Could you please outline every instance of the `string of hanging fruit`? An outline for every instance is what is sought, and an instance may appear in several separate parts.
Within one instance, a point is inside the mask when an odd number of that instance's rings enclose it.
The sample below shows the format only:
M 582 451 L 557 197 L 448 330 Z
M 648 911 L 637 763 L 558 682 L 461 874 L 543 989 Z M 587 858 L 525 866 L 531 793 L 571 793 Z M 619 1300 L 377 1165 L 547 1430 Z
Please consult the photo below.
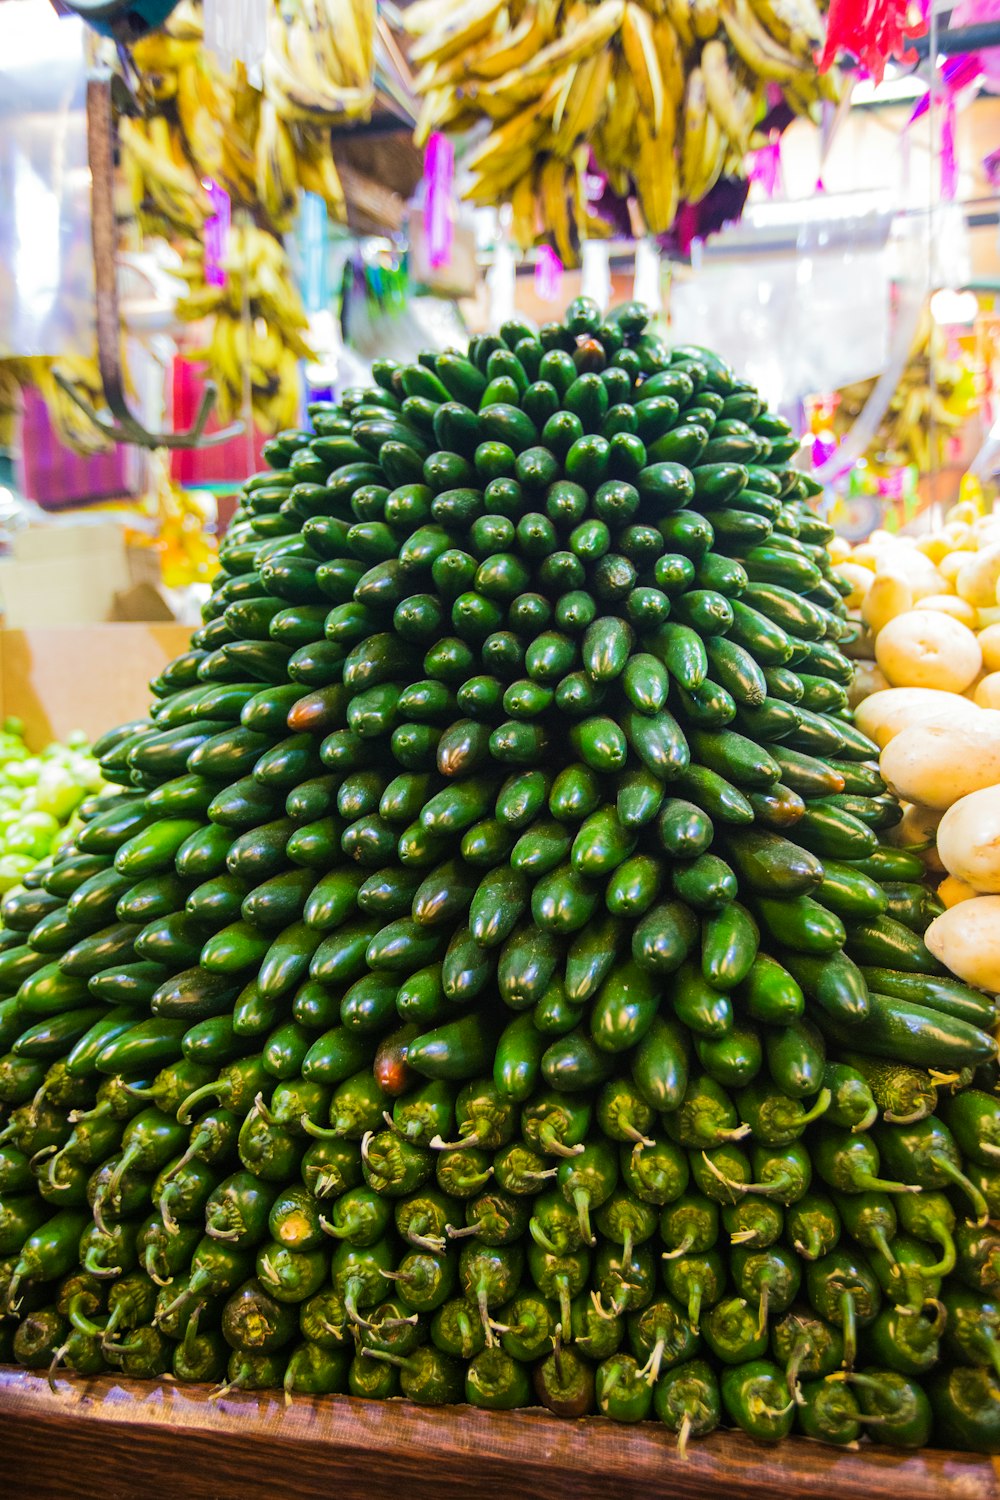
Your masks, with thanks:
M 435 130 L 459 134 L 487 120 L 489 132 L 467 162 L 474 175 L 466 196 L 476 204 L 511 203 L 515 239 L 524 250 L 547 239 L 567 265 L 578 264 L 580 239 L 608 234 L 606 226 L 588 205 L 584 175 L 596 166 L 620 198 L 635 192 L 648 232 L 662 235 L 673 227 L 680 202 L 699 203 L 723 175 L 742 176 L 745 151 L 766 141 L 759 128 L 780 102 L 795 114 L 817 118 L 820 101 L 839 97 L 837 75 L 818 75 L 814 55 L 825 37 L 821 10 L 812 0 L 577 0 L 466 0 L 418 0 L 403 15 L 423 103 L 416 133 L 421 143 Z

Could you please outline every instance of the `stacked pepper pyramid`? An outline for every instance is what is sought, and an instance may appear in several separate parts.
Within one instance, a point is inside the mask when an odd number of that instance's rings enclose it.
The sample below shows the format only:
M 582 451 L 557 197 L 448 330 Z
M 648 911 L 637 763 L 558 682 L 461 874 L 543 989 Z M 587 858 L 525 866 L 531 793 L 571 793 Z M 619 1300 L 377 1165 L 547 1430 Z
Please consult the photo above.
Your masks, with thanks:
M 664 346 L 634 303 L 608 316 L 583 299 L 538 331 L 520 322 L 409 366 L 375 365 L 375 385 L 311 409 L 313 432 L 283 432 L 266 447 L 271 469 L 248 481 L 202 628 L 153 684 L 150 718 L 109 733 L 96 749 L 113 790 L 90 803 L 78 840 L 4 900 L 1 962 L 0 1355 L 56 1378 L 62 1369 L 369 1396 L 659 1419 L 686 1444 L 722 1422 L 759 1436 L 999 1449 L 1000 1129 L 993 1000 L 945 975 L 920 937 L 937 908 L 917 858 L 882 841 L 900 813 L 847 709 L 849 626 L 809 478 L 787 465 L 798 444 L 750 386 L 704 348 Z

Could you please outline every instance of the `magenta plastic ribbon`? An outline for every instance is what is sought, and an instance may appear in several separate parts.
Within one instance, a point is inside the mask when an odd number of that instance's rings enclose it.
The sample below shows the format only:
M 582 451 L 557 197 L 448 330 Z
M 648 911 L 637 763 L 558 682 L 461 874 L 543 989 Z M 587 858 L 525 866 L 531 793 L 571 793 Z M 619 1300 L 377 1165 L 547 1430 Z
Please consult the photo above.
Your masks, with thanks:
M 220 287 L 225 285 L 226 276 L 222 263 L 226 253 L 231 217 L 231 202 L 227 191 L 211 179 L 203 179 L 202 184 L 212 204 L 213 212 L 204 224 L 204 256 L 206 284 Z
M 836 451 L 838 444 L 836 440 L 826 439 L 817 434 L 813 439 L 812 448 L 812 464 L 814 469 L 822 468 Z
M 950 17 L 949 26 L 955 28 L 978 24 L 1000 21 L 1000 0 L 958 0 Z M 1000 91 L 1000 47 L 990 47 L 982 50 L 978 55 L 982 76 L 980 85 L 996 93 Z
M 427 231 L 429 264 L 433 270 L 450 265 L 453 240 L 453 203 L 454 151 L 451 141 L 440 132 L 432 132 L 426 144 L 424 162 L 425 197 L 425 214 Z
M 535 267 L 535 291 L 540 299 L 547 302 L 554 302 L 560 299 L 564 268 L 561 259 L 553 247 L 547 244 L 543 244 L 538 248 Z
M 903 495 L 903 486 L 904 474 L 902 469 L 895 469 L 887 475 L 879 477 L 877 481 L 877 492 L 880 498 L 887 500 L 900 500 Z
M 747 160 L 747 177 L 751 183 L 759 183 L 766 196 L 772 199 L 780 181 L 782 164 L 780 138 L 777 132 L 772 132 L 772 137 L 768 144 L 748 153 Z
M 944 201 L 953 201 L 957 192 L 958 171 L 955 147 L 956 106 L 953 94 L 946 101 L 942 118 L 940 154 L 941 194 Z

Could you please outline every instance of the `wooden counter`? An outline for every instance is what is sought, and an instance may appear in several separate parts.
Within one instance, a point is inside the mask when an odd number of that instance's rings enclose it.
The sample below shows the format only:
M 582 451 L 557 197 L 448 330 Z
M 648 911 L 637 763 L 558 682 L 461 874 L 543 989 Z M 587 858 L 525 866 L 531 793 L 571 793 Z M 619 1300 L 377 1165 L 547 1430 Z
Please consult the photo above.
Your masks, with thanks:
M 3 1493 L 24 1500 L 353 1500 L 488 1500 L 499 1491 L 504 1500 L 698 1500 L 710 1496 L 727 1500 L 969 1500 L 1000 1500 L 1000 1476 L 991 1458 L 940 1452 L 907 1455 L 866 1443 L 856 1452 L 842 1452 L 794 1438 L 773 1449 L 721 1430 L 692 1446 L 687 1462 L 677 1460 L 672 1437 L 655 1423 L 629 1428 L 593 1418 L 571 1423 L 540 1413 L 485 1413 L 470 1408 L 425 1410 L 400 1401 L 367 1402 L 341 1397 L 296 1400 L 287 1408 L 280 1397 L 255 1393 L 212 1401 L 207 1388 L 100 1378 L 89 1381 L 58 1378 L 56 1394 L 35 1374 L 0 1369 L 0 1471 Z

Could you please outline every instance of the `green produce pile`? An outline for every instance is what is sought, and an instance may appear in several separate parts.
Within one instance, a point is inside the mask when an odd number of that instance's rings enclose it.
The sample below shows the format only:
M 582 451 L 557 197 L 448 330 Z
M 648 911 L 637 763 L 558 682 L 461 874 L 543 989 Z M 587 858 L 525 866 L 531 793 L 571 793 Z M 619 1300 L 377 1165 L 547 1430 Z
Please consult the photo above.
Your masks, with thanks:
M 151 719 L 115 730 L 94 748 L 117 791 L 89 800 L 78 839 L 4 900 L 0 967 L 0 1192 L 0 1354 L 28 1366 L 369 1396 L 659 1419 L 685 1443 L 723 1422 L 770 1441 L 795 1431 L 828 1441 L 1000 1448 L 1000 1119 L 992 1000 L 945 975 L 920 937 L 935 909 L 916 858 L 878 839 L 900 816 L 846 707 L 845 610 L 807 478 L 787 466 L 796 440 L 708 350 L 662 345 L 634 303 L 609 316 L 578 300 L 562 325 L 509 325 L 458 353 L 375 367 L 376 386 L 311 409 L 316 433 L 284 432 L 266 446 L 273 470 L 249 480 L 202 629 L 155 682 Z
M 65 836 L 64 829 L 84 797 L 102 787 L 101 769 L 90 753 L 86 738 L 81 732 L 70 735 L 66 743 L 52 743 L 35 756 L 24 743 L 22 722 L 8 717 L 0 730 L 0 892 L 6 892 L 19 883 L 40 859 L 54 852 Z

